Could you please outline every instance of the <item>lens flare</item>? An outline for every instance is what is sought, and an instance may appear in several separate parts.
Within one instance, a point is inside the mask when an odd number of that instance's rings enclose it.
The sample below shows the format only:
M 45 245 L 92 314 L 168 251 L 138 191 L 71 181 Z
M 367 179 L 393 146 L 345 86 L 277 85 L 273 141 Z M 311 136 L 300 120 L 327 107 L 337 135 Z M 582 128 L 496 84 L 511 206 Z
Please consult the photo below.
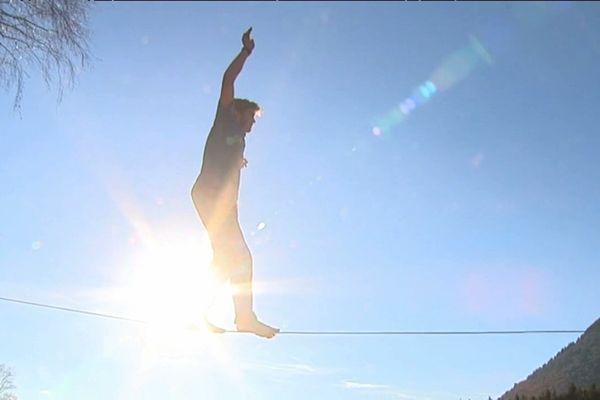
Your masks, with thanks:
M 437 90 L 437 89 L 434 83 L 430 81 L 427 81 L 425 84 L 425 85 L 431 94 L 435 94 Z
M 442 62 L 432 73 L 429 79 L 419 85 L 412 91 L 411 95 L 406 98 L 385 117 L 377 123 L 373 129 L 374 136 L 381 136 L 388 132 L 407 117 L 418 108 L 427 103 L 438 93 L 450 89 L 459 82 L 469 76 L 473 70 L 483 64 L 491 64 L 492 60 L 491 56 L 479 39 L 472 35 L 466 45 L 452 53 L 442 61 Z
M 490 65 L 494 62 L 489 48 L 491 47 L 496 55 L 503 53 L 503 49 L 509 48 L 522 33 L 522 29 L 536 29 L 546 24 L 554 18 L 573 7 L 573 2 L 565 1 L 558 1 L 554 2 L 514 2 L 510 4 L 511 17 L 492 26 L 481 26 L 479 31 L 485 40 L 481 40 L 477 35 L 470 35 L 466 44 L 462 47 L 449 54 L 431 74 L 428 80 L 416 87 L 409 96 L 402 101 L 383 117 L 376 121 L 373 125 L 379 129 L 377 136 L 384 136 L 419 107 L 427 103 L 438 94 L 447 91 L 471 75 L 475 69 L 483 65 Z

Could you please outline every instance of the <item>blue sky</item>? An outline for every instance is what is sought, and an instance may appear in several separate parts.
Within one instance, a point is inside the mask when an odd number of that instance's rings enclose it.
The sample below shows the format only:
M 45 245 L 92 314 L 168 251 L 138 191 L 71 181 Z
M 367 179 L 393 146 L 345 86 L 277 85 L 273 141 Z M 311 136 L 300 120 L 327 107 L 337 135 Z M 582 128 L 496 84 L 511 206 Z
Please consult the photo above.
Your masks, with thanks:
M 573 340 L 578 335 L 451 337 L 278 337 L 270 342 L 249 336 L 214 337 L 167 327 L 199 317 L 209 246 L 188 194 L 199 169 L 204 142 L 214 117 L 222 73 L 241 46 L 241 34 L 251 25 L 257 46 L 236 83 L 236 95 L 259 101 L 264 111 L 247 142 L 240 201 L 240 220 L 254 255 L 258 315 L 284 330 L 443 330 L 584 329 L 598 318 L 600 226 L 597 109 L 600 98 L 600 7 L 594 3 L 435 3 L 137 2 L 90 4 L 92 66 L 79 75 L 77 85 L 58 102 L 56 91 L 47 88 L 35 70 L 26 82 L 21 114 L 12 111 L 12 92 L 0 95 L 0 295 L 159 321 L 158 326 L 147 326 L 1 303 L 0 362 L 12 366 L 20 399 L 118 399 L 207 398 L 230 399 L 485 399 L 499 396 Z M 224 292 L 215 318 L 231 325 L 232 309 Z

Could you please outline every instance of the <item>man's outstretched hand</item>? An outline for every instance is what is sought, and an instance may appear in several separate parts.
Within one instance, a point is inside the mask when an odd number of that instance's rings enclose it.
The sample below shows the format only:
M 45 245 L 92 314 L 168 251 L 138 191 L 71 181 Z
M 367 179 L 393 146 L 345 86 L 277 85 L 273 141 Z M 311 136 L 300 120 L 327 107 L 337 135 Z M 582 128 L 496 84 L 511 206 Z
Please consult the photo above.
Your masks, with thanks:
M 253 50 L 255 45 L 254 39 L 250 38 L 250 35 L 252 30 L 252 26 L 243 34 L 242 41 L 244 49 L 246 49 L 249 55 Z

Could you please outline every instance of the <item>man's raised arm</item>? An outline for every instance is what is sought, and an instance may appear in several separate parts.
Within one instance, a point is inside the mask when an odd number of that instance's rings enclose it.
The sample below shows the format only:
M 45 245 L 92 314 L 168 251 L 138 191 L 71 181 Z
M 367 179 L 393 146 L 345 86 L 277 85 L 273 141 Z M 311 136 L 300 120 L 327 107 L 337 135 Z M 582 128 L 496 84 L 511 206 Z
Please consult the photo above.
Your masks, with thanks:
M 250 36 L 252 28 L 249 28 L 243 35 L 242 39 L 243 47 L 239 54 L 233 60 L 225 72 L 223 78 L 219 103 L 222 107 L 226 107 L 232 104 L 234 97 L 234 84 L 235 80 L 241 71 L 246 59 L 252 52 L 255 45 L 254 41 Z

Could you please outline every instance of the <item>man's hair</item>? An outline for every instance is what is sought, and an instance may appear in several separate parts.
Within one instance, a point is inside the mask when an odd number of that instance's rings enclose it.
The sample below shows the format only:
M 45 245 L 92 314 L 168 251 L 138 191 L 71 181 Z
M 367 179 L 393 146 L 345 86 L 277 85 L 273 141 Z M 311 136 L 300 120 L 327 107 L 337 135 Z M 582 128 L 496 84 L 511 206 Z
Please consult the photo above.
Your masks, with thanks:
M 243 112 L 249 109 L 251 109 L 255 111 L 256 112 L 260 110 L 260 107 L 256 102 L 246 99 L 235 98 L 233 102 L 234 104 L 235 109 L 239 112 Z

